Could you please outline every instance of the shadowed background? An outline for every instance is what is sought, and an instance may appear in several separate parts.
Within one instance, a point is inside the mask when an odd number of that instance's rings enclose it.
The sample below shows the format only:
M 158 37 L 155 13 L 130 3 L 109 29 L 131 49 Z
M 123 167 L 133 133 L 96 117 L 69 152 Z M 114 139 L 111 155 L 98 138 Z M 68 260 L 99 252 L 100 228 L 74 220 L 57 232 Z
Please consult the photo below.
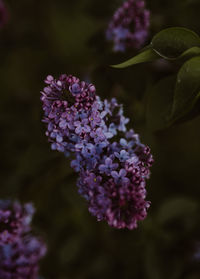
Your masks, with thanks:
M 109 20 L 116 8 L 122 3 L 118 0 L 78 0 L 74 1 L 64 0 L 55 1 L 49 0 L 36 1 L 32 0 L 7 0 L 10 17 L 9 23 L 0 32 L 0 68 L 1 94 L 0 98 L 1 156 L 1 179 L 0 198 L 17 198 L 23 201 L 33 201 L 37 209 L 34 224 L 35 230 L 41 233 L 48 243 L 48 253 L 41 265 L 41 275 L 48 279 L 98 279 L 102 278 L 149 279 L 200 279 L 200 210 L 199 206 L 200 196 L 199 168 L 200 164 L 200 119 L 197 117 L 191 120 L 161 131 L 152 131 L 147 111 L 149 86 L 162 77 L 177 71 L 178 64 L 162 62 L 143 64 L 120 70 L 110 68 L 109 64 L 116 64 L 136 54 L 135 50 L 122 54 L 113 54 L 110 45 L 105 41 L 104 33 Z M 151 147 L 155 160 L 151 178 L 147 183 L 148 198 L 152 203 L 147 218 L 139 224 L 139 228 L 133 231 L 113 229 L 103 222 L 98 222 L 88 213 L 86 201 L 77 193 L 76 176 L 70 167 L 69 162 L 62 154 L 51 150 L 45 134 L 45 127 L 41 122 L 42 112 L 40 98 L 40 92 L 44 86 L 43 80 L 49 73 L 57 77 L 62 73 L 72 74 L 95 84 L 98 94 L 103 98 L 117 97 L 118 101 L 124 104 L 125 113 L 131 120 L 131 124 L 140 135 L 143 142 Z M 163 1 L 159 0 L 149 0 L 146 5 L 151 12 L 151 27 L 149 39 L 157 32 L 164 28 L 172 26 L 182 26 L 190 28 L 200 34 L 200 23 L 199 19 L 200 3 L 196 0 Z M 160 108 L 154 107 L 152 111 Z

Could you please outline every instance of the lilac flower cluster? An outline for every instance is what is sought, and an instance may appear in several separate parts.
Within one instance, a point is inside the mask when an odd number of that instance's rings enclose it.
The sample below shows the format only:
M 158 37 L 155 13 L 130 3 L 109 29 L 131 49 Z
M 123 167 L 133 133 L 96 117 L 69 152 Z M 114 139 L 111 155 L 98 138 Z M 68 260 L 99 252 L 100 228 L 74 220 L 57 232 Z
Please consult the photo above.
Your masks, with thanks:
M 5 279 L 34 279 L 38 278 L 38 263 L 41 258 L 45 255 L 46 251 L 46 247 L 42 240 L 38 238 L 31 235 L 31 227 L 30 227 L 32 218 L 34 211 L 32 204 L 28 203 L 23 206 L 18 202 L 12 202 L 9 200 L 0 200 L 0 278 Z
M 122 6 L 115 12 L 113 17 L 109 24 L 106 34 L 107 40 L 112 41 L 114 45 L 113 50 L 123 52 L 128 48 L 133 48 L 138 49 L 143 45 L 147 38 L 150 19 L 150 15 L 149 11 L 145 9 L 145 2 L 142 0 L 129 0 L 124 2 Z
M 8 19 L 8 12 L 6 7 L 3 1 L 4 0 L 0 0 L 0 28 L 1 28 L 7 23 Z
M 95 89 L 94 85 L 86 83 L 73 76 L 61 75 L 58 81 L 49 75 L 45 81 L 47 85 L 42 92 L 41 99 L 43 103 L 44 116 L 43 120 L 47 126 L 46 134 L 51 144 L 51 148 L 62 152 L 68 156 L 72 153 L 74 157 L 71 164 L 75 171 L 79 173 L 78 185 L 79 193 L 87 200 L 90 213 L 98 218 L 96 220 L 106 220 L 109 225 L 118 228 L 126 228 L 133 229 L 137 227 L 137 221 L 142 220 L 146 217 L 147 211 L 150 203 L 145 200 L 146 196 L 145 181 L 149 176 L 149 169 L 153 162 L 152 156 L 148 147 L 141 144 L 138 135 L 132 130 L 127 130 L 126 126 L 129 121 L 123 114 L 123 107 L 117 103 L 116 99 L 101 101 L 99 97 L 95 94 Z

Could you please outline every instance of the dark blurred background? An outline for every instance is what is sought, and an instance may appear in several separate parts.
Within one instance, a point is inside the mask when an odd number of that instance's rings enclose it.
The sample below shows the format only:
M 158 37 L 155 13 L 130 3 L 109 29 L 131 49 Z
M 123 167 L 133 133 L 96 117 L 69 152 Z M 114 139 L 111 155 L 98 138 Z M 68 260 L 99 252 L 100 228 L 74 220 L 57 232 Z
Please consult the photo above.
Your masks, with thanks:
M 160 131 L 152 131 L 146 112 L 149 86 L 162 77 L 177 71 L 177 64 L 163 62 L 144 64 L 121 70 L 111 69 L 109 64 L 116 64 L 136 54 L 136 49 L 123 54 L 113 54 L 111 47 L 105 40 L 104 35 L 109 19 L 122 2 L 118 0 L 59 0 L 55 1 L 51 0 L 6 0 L 10 16 L 9 22 L 0 32 L 0 101 L 1 179 L 0 198 L 17 198 L 24 202 L 33 201 L 38 211 L 33 221 L 35 231 L 43 235 L 48 244 L 48 254 L 41 264 L 41 275 L 47 279 L 133 279 L 200 279 L 200 182 L 199 178 L 200 170 L 200 118 L 197 117 L 191 120 Z M 130 118 L 134 128 L 141 136 L 141 141 L 150 146 L 155 160 L 151 177 L 147 184 L 148 198 L 152 203 L 146 220 L 140 223 L 138 229 L 133 231 L 112 229 L 102 222 L 98 222 L 89 214 L 85 200 L 77 194 L 76 176 L 70 168 L 68 160 L 60 153 L 51 150 L 45 134 L 45 127 L 41 122 L 42 112 L 40 100 L 40 92 L 44 86 L 43 80 L 49 73 L 57 77 L 62 73 L 70 73 L 95 84 L 99 95 L 103 98 L 117 97 L 124 105 L 126 115 Z M 190 28 L 200 34 L 200 0 L 177 0 L 173 1 L 149 0 L 146 5 L 151 12 L 151 26 L 149 41 L 155 33 L 166 27 L 179 26 Z

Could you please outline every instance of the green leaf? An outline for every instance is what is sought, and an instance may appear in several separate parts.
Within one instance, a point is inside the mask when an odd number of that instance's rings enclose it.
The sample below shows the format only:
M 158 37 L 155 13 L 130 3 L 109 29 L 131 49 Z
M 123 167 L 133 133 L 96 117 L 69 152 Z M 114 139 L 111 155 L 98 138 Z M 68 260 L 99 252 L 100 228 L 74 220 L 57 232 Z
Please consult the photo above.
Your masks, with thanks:
M 153 49 L 157 54 L 166 59 L 175 59 L 182 55 L 184 52 L 193 47 L 199 47 L 200 45 L 200 39 L 198 35 L 194 32 L 188 29 L 180 27 L 171 27 L 173 28 L 168 28 L 161 31 L 157 34 L 156 34 L 152 40 L 151 45 Z
M 111 65 L 111 67 L 116 68 L 125 68 L 137 64 L 141 63 L 154 61 L 160 57 L 165 59 L 172 60 L 178 59 L 184 57 L 191 57 L 196 56 L 200 54 L 200 37 L 194 32 L 188 29 L 181 27 L 171 27 L 173 28 L 168 28 L 161 31 L 153 37 L 150 45 L 145 48 L 142 52 L 128 60 L 122 63 L 115 65 Z
M 192 57 L 200 55 L 200 47 L 193 47 L 189 49 L 182 53 L 180 57 L 179 55 L 179 58 L 192 58 Z
M 170 118 L 169 119 L 170 122 L 173 122 L 180 118 L 184 116 L 192 110 L 199 99 L 200 97 L 200 56 L 192 58 L 191 59 L 185 62 L 179 71 L 177 77 L 172 109 Z
M 137 64 L 145 62 L 149 62 L 159 58 L 159 57 L 154 51 L 152 48 L 149 48 L 147 49 L 130 59 L 120 64 L 116 65 L 111 65 L 111 67 L 118 68 L 124 68 Z
M 148 92 L 146 112 L 146 121 L 148 129 L 152 131 L 159 130 L 166 128 L 168 125 L 168 119 L 171 111 L 173 100 L 174 89 L 176 78 L 177 77 L 171 76 L 163 79 L 156 83 L 150 91 Z

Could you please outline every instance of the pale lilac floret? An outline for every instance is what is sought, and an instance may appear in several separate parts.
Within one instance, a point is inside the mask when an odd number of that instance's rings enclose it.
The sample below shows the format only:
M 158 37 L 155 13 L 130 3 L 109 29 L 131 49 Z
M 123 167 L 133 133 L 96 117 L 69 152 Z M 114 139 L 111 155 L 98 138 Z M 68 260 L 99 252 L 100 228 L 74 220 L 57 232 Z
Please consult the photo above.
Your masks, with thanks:
M 102 128 L 97 128 L 97 129 L 92 131 L 90 134 L 91 138 L 93 138 L 96 143 L 98 143 L 104 141 L 106 138 L 105 133 L 104 133 Z
M 127 173 L 125 169 L 121 169 L 119 172 L 119 174 L 117 171 L 113 171 L 112 170 L 111 175 L 114 179 L 115 183 L 118 184 L 126 185 L 128 184 L 130 180 L 126 177 Z
M 113 163 L 112 159 L 108 158 L 107 159 L 106 157 L 105 162 L 106 163 L 99 165 L 99 171 L 102 173 L 107 173 L 105 174 L 109 175 L 112 173 L 110 172 L 114 170 L 118 167 L 118 163 Z
M 128 150 L 132 148 L 134 148 L 132 147 L 136 144 L 135 143 L 133 140 L 129 141 L 125 140 L 127 139 L 121 138 L 120 140 L 120 144 L 123 148 Z
M 100 143 L 96 143 L 95 147 L 96 149 L 96 153 L 99 154 L 103 153 L 104 148 L 107 147 L 108 144 L 105 142 L 98 142 Z
M 75 133 L 81 135 L 79 134 L 85 133 L 89 133 L 90 131 L 90 126 L 88 124 L 88 120 L 86 119 L 81 120 L 83 121 L 75 121 L 74 123 L 75 129 Z
M 115 157 L 119 159 L 119 161 L 124 162 L 128 159 L 129 159 L 129 155 L 130 156 L 128 152 L 124 150 L 120 150 L 119 154 L 118 152 L 114 152 Z

